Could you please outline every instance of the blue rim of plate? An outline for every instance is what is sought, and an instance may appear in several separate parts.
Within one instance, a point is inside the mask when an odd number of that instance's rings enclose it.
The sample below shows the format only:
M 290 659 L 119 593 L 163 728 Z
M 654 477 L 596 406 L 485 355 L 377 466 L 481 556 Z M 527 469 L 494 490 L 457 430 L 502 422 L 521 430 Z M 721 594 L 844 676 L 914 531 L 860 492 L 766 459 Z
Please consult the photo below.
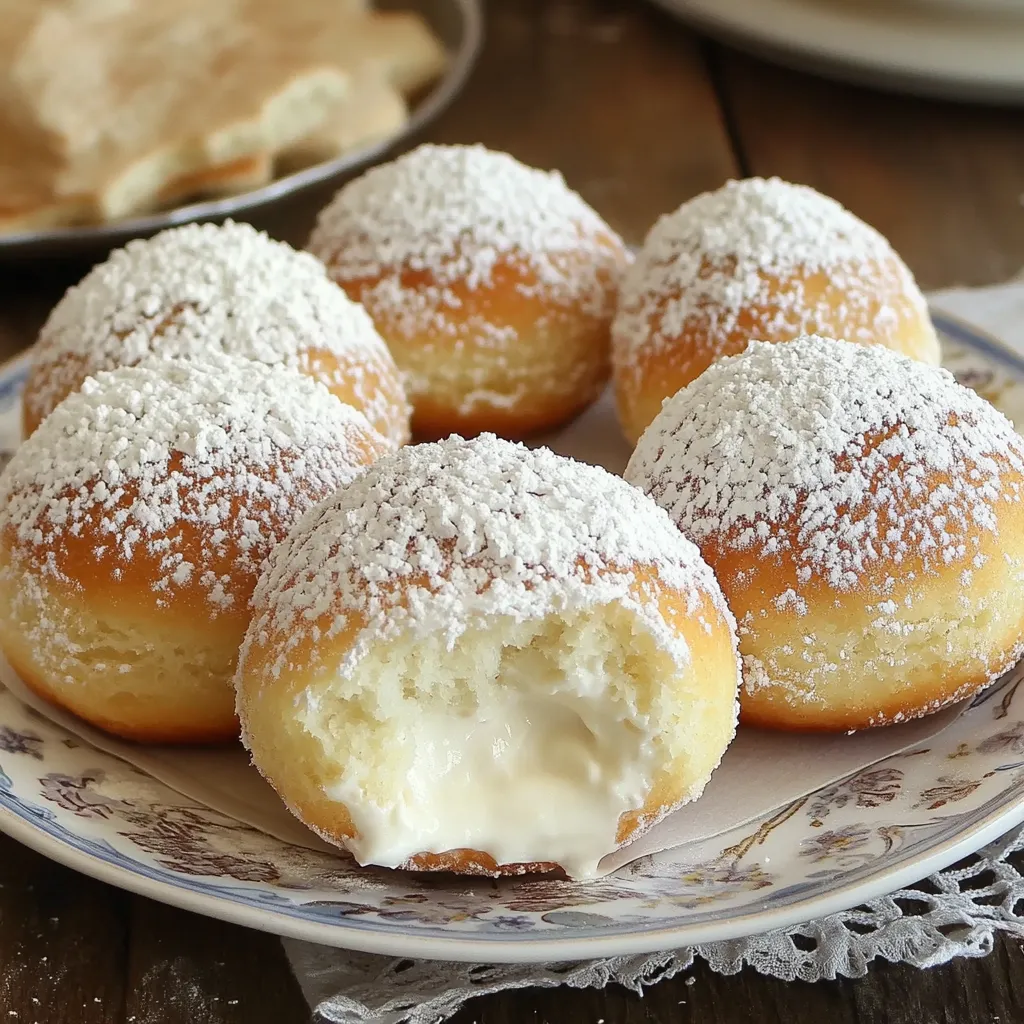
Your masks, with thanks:
M 846 910 L 915 882 L 967 856 L 1024 821 L 1024 778 L 971 812 L 951 817 L 949 824 L 925 840 L 926 849 L 915 846 L 889 859 L 883 869 L 870 864 L 844 873 L 842 883 L 810 897 L 794 891 L 769 908 L 748 910 L 723 919 L 719 910 L 689 915 L 685 924 L 668 927 L 632 921 L 599 927 L 578 927 L 546 939 L 512 933 L 458 935 L 442 927 L 417 929 L 415 934 L 399 932 L 393 925 L 355 917 L 339 918 L 331 906 L 292 905 L 274 891 L 237 888 L 204 881 L 129 859 L 104 841 L 79 835 L 60 825 L 51 809 L 26 803 L 11 794 L 12 780 L 0 769 L 0 831 L 46 857 L 109 884 L 190 911 L 270 933 L 363 952 L 387 955 L 476 962 L 555 962 L 652 952 L 737 938 L 791 926 Z M 943 312 L 932 311 L 933 321 L 940 334 L 1001 364 L 1024 379 L 1024 359 L 995 337 Z M 0 366 L 0 410 L 15 400 L 28 373 L 25 353 Z

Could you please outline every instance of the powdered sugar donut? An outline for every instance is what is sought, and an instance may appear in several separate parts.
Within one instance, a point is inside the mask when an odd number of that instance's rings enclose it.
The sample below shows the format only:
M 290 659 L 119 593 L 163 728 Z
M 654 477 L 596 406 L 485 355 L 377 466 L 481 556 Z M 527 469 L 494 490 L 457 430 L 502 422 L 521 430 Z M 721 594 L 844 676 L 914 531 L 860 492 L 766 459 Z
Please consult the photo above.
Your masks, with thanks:
M 50 411 L 91 373 L 139 363 L 149 357 L 196 358 L 220 352 L 299 370 L 324 383 L 335 395 L 364 413 L 374 428 L 396 446 L 408 440 L 410 411 L 395 363 L 365 311 L 338 292 L 317 260 L 244 224 L 228 223 L 222 226 L 191 224 L 165 231 L 149 240 L 137 240 L 114 252 L 64 295 L 44 325 L 34 350 L 32 367 L 24 395 L 24 426 L 27 437 Z
M 606 471 L 484 435 L 407 448 L 378 462 L 351 486 L 305 516 L 271 559 L 258 587 L 236 682 L 243 735 L 255 762 L 299 818 L 329 841 L 345 846 L 364 864 L 492 875 L 561 868 L 578 878 L 592 873 L 601 857 L 635 837 L 673 808 L 698 796 L 734 734 L 738 675 L 734 623 L 711 571 L 656 504 Z
M 125 737 L 159 742 L 198 742 L 232 738 L 237 732 L 231 684 L 238 648 L 250 618 L 248 605 L 263 560 L 303 511 L 351 480 L 362 467 L 389 447 L 358 412 L 334 398 L 322 385 L 289 369 L 222 357 L 199 362 L 164 361 L 98 374 L 60 404 L 18 451 L 0 478 L 0 648 L 31 689 L 100 727 Z
M 883 236 L 834 201 L 809 188 L 774 179 L 731 181 L 719 190 L 700 195 L 659 220 L 647 236 L 642 251 L 624 279 L 613 334 L 613 364 L 619 417 L 627 437 L 634 442 L 657 414 L 663 400 L 672 396 L 721 356 L 740 353 L 751 339 L 777 343 L 810 334 L 821 334 L 867 345 L 880 345 L 932 364 L 939 363 L 939 346 L 925 302 L 909 270 Z
M 668 402 L 636 447 L 625 476 L 661 503 L 714 567 L 737 621 L 745 673 L 741 701 L 743 720 L 759 725 L 798 729 L 856 729 L 917 717 L 972 694 L 1012 666 L 1024 648 L 1024 440 L 1002 414 L 943 370 L 888 352 L 809 336 L 784 346 L 754 343 L 740 356 L 723 359 Z
M 598 396 L 609 376 L 609 328 L 617 285 L 627 257 L 620 240 L 592 209 L 555 174 L 527 168 L 509 156 L 479 147 L 425 145 L 393 162 L 375 168 L 343 187 L 319 218 L 309 246 L 349 296 L 365 305 L 405 375 L 417 435 L 439 437 L 455 431 L 468 435 L 488 430 L 516 438 L 565 422 Z

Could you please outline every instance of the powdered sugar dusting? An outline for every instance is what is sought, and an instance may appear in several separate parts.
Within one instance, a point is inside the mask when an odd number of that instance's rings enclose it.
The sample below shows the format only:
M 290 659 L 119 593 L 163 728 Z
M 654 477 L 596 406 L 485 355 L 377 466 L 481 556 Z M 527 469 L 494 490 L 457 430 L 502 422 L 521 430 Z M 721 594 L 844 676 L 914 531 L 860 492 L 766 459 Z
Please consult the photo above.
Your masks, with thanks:
M 639 257 L 624 277 L 613 333 L 615 360 L 623 371 L 633 368 L 638 354 L 659 350 L 677 339 L 695 317 L 707 322 L 703 331 L 694 332 L 695 340 L 712 347 L 739 327 L 741 314 L 748 337 L 779 341 L 806 334 L 818 324 L 837 321 L 847 324 L 846 340 L 867 344 L 879 343 L 897 324 L 898 314 L 885 300 L 900 297 L 926 317 L 926 304 L 911 274 L 883 236 L 834 201 L 810 188 L 776 179 L 752 178 L 728 183 L 719 190 L 697 196 L 658 221 L 648 234 Z M 832 307 L 819 286 L 805 288 L 807 276 L 826 273 L 830 287 L 843 293 L 842 307 Z
M 362 408 L 375 424 L 388 418 L 388 399 L 365 380 L 366 368 L 396 372 L 386 347 L 365 310 L 352 301 L 327 277 L 324 267 L 311 254 L 299 252 L 248 225 L 229 222 L 223 226 L 191 224 L 165 231 L 149 240 L 134 240 L 97 266 L 56 305 L 42 330 L 33 361 L 47 368 L 25 398 L 41 418 L 86 373 L 137 364 L 150 356 L 197 358 L 219 351 L 273 365 L 299 368 L 303 354 L 319 350 L 349 358 L 340 373 L 354 384 Z M 324 380 L 333 388 L 340 380 Z
M 508 155 L 473 146 L 424 145 L 392 162 L 374 168 L 344 187 L 321 214 L 309 244 L 338 282 L 373 281 L 360 298 L 370 310 L 386 309 L 403 333 L 411 336 L 428 327 L 444 331 L 446 316 L 463 304 L 453 286 L 473 291 L 491 286 L 499 263 L 528 270 L 536 281 L 518 285 L 525 294 L 540 294 L 556 305 L 581 307 L 585 312 L 610 316 L 609 276 L 616 283 L 624 256 L 618 239 L 597 213 L 566 185 L 560 174 L 529 168 Z M 426 272 L 430 278 L 410 286 L 402 274 Z
M 410 631 L 415 635 L 446 633 L 451 644 L 469 627 L 484 625 L 488 616 L 509 615 L 520 621 L 612 601 L 628 603 L 680 665 L 690 658 L 686 642 L 663 620 L 655 602 L 640 601 L 631 593 L 636 565 L 652 566 L 661 582 L 686 594 L 696 615 L 701 597 L 710 597 L 731 628 L 734 623 L 711 571 L 662 510 L 638 491 L 602 469 L 484 435 L 469 442 L 455 436 L 441 443 L 414 446 L 380 460 L 352 485 L 303 518 L 286 542 L 275 551 L 254 596 L 255 617 L 241 657 L 253 640 L 272 632 L 289 636 L 289 650 L 318 635 L 314 623 L 323 613 L 337 613 L 329 634 L 336 635 L 354 619 L 367 622 L 340 671 L 349 673 L 372 641 Z M 407 588 L 404 605 L 396 608 L 388 597 L 394 584 Z M 269 671 L 276 675 L 286 666 L 287 652 Z
M 182 551 L 181 524 L 190 524 L 204 536 L 202 552 L 221 563 L 228 558 L 240 572 L 252 574 L 301 513 L 351 479 L 363 468 L 356 444 L 380 451 L 386 446 L 360 413 L 336 399 L 323 385 L 288 369 L 220 356 L 197 362 L 151 360 L 139 366 L 101 373 L 64 401 L 17 452 L 0 478 L 0 531 L 13 531 L 20 542 L 45 551 L 45 572 L 59 575 L 64 540 L 85 530 L 99 537 L 94 555 L 117 577 L 140 549 L 160 566 L 155 591 L 170 593 L 198 582 L 210 604 L 211 615 L 235 602 L 230 579 L 187 561 Z
M 796 563 L 798 581 L 821 580 L 841 592 L 863 585 L 868 572 L 887 563 L 898 567 L 911 553 L 922 558 L 926 570 L 978 559 L 978 536 L 996 530 L 995 504 L 1024 498 L 1018 475 L 1024 473 L 1024 441 L 1002 414 L 944 370 L 917 363 L 887 350 L 810 337 L 780 347 L 754 341 L 744 354 L 721 360 L 669 401 L 638 444 L 625 475 L 652 495 L 699 546 L 711 538 L 738 549 L 755 548 L 766 555 L 786 550 Z M 877 588 L 885 596 L 885 577 Z

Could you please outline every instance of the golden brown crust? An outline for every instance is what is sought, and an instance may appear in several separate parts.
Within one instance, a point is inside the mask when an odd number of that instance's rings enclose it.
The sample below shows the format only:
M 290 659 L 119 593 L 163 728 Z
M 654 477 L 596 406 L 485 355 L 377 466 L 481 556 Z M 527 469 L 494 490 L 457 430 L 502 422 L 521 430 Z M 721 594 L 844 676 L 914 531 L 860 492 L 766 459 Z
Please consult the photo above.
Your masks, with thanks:
M 73 391 L 78 389 L 90 372 L 86 359 L 71 353 L 63 353 L 59 358 L 51 362 L 33 358 L 22 394 L 21 410 L 23 438 L 30 437 L 48 413 Z M 50 381 L 51 376 L 59 371 L 75 381 L 73 386 L 56 389 Z M 53 402 L 44 401 L 43 397 L 53 389 Z M 39 354 L 36 348 L 34 356 Z
M 13 554 L 7 542 L 0 550 L 0 649 L 26 685 L 39 696 L 109 733 L 140 742 L 199 744 L 228 741 L 238 736 L 238 722 L 228 684 L 237 656 L 237 636 L 245 621 L 214 630 L 187 609 L 165 610 L 161 615 L 110 601 L 110 590 L 97 593 L 74 581 L 52 577 L 30 559 Z
M 193 493 L 183 494 L 182 515 L 165 533 L 175 537 L 174 549 L 190 564 L 202 567 L 224 581 L 226 600 L 212 605 L 198 571 L 186 582 L 168 589 L 164 549 L 156 543 L 136 543 L 129 559 L 122 556 L 106 524 L 119 512 L 143 500 L 137 480 L 122 483 L 116 504 L 95 502 L 82 509 L 76 521 L 76 530 L 64 530 L 55 546 L 21 541 L 10 527 L 3 538 L 4 548 L 12 553 L 12 557 L 42 574 L 45 566 L 52 566 L 63 580 L 115 612 L 160 616 L 170 611 L 192 616 L 196 621 L 211 620 L 226 629 L 246 628 L 249 617 L 247 606 L 258 577 L 260 564 L 269 552 L 269 545 L 264 541 L 264 550 L 255 550 L 240 528 L 227 530 L 199 521 Z M 227 492 L 223 499 L 229 507 L 223 521 L 239 525 L 245 516 L 271 511 L 264 497 Z M 344 449 L 365 465 L 384 452 L 380 442 L 367 433 L 361 445 Z M 297 474 L 283 482 L 313 503 L 323 494 L 318 484 Z M 179 474 L 188 479 L 184 457 L 176 451 L 168 461 L 167 476 Z M 222 535 L 213 543 L 214 533 Z
M 466 281 L 442 285 L 430 270 L 403 270 L 397 274 L 344 279 L 328 262 L 328 271 L 351 298 L 365 306 L 404 374 L 413 410 L 412 430 L 418 438 L 441 438 L 454 432 L 467 437 L 490 431 L 509 438 L 524 438 L 567 422 L 598 398 L 610 376 L 610 325 L 618 277 L 601 271 L 602 297 L 569 305 L 550 291 L 527 264 L 506 256 L 496 261 L 490 284 L 470 287 Z M 627 255 L 609 235 L 601 242 L 623 266 Z M 568 272 L 586 256 L 572 252 L 562 258 Z M 407 300 L 395 301 L 395 294 L 407 293 Z
M 727 319 L 717 317 L 715 308 L 705 309 L 687 319 L 681 329 L 662 343 L 641 345 L 634 351 L 616 353 L 614 379 L 618 412 L 623 431 L 634 444 L 660 411 L 663 401 L 677 393 L 719 359 L 743 352 L 751 340 L 780 343 L 801 335 L 817 334 L 838 339 L 872 336 L 874 343 L 927 363 L 938 364 L 940 356 L 937 339 L 926 310 L 912 295 L 880 294 L 860 297 L 855 304 L 825 272 L 799 274 L 783 280 L 766 273 L 760 275 L 773 302 L 744 307 Z M 664 312 L 679 298 L 678 293 L 660 296 L 648 321 L 649 337 L 665 335 Z M 796 296 L 801 297 L 799 318 L 788 309 Z M 878 275 L 879 279 L 901 281 L 893 266 L 892 272 Z
M 323 384 L 342 401 L 363 413 L 382 436 L 404 445 L 410 438 L 409 408 L 401 380 L 394 366 L 383 359 L 340 354 L 324 349 L 306 349 L 300 353 L 297 369 Z M 87 377 L 100 371 L 112 370 L 123 364 L 113 360 L 97 359 L 95 354 L 85 357 L 64 351 L 54 359 L 46 358 L 47 348 L 43 337 L 30 368 L 22 398 L 22 428 L 24 437 L 30 437 L 48 413 L 70 394 L 78 390 Z M 379 409 L 368 408 L 364 396 L 379 396 Z M 154 347 L 153 354 L 159 356 L 159 347 Z
M 300 355 L 299 369 L 314 379 L 321 381 L 339 399 L 363 413 L 377 432 L 397 445 L 407 444 L 411 437 L 410 408 L 401 378 L 394 363 L 383 358 L 361 357 L 355 354 L 337 354 L 324 349 L 308 349 Z M 375 396 L 380 408 L 371 408 L 365 396 Z
M 799 731 L 847 731 L 914 719 L 971 696 L 1010 668 L 1024 651 L 1024 609 L 1015 598 L 1024 587 L 1024 504 L 1006 499 L 995 504 L 998 531 L 984 531 L 971 519 L 950 516 L 944 527 L 952 545 L 961 545 L 966 556 L 940 566 L 934 557 L 928 559 L 909 536 L 901 563 L 879 558 L 867 564 L 855 587 L 839 591 L 820 575 L 801 581 L 796 512 L 785 522 L 770 523 L 764 540 L 776 549 L 767 554 L 761 545 L 737 547 L 741 526 L 701 543 L 702 556 L 713 567 L 739 626 L 741 653 L 764 666 L 773 683 L 755 682 L 748 659 L 741 699 L 741 721 L 748 725 Z M 875 636 L 882 603 L 891 603 L 893 619 L 907 627 L 907 635 L 894 639 L 889 657 L 903 660 L 899 665 L 882 662 L 885 653 L 872 649 L 862 662 L 851 644 L 859 637 Z M 907 510 L 905 497 L 875 509 L 880 536 L 896 529 Z M 808 656 L 827 653 L 834 667 L 814 684 L 808 683 L 811 661 L 800 660 L 805 649 Z M 1008 491 L 1024 480 L 1001 456 L 993 456 L 1002 465 L 1001 478 Z M 933 471 L 922 483 L 924 494 L 950 485 L 949 475 Z M 798 595 L 807 612 L 800 612 L 785 595 Z M 884 439 L 879 434 L 868 442 L 878 445 Z M 883 479 L 875 479 L 873 490 L 885 485 Z M 964 583 L 965 569 L 972 575 L 969 586 Z
M 769 695 L 754 697 L 745 695 L 741 702 L 740 722 L 745 726 L 800 733 L 844 733 L 912 721 L 943 710 L 978 693 L 1015 664 L 1017 657 L 1007 657 L 993 673 L 983 669 L 971 675 L 969 666 L 961 666 L 962 671 L 951 670 L 948 678 L 936 680 L 930 677 L 910 681 L 899 693 L 880 698 L 870 709 L 828 708 L 815 709 L 808 706 L 791 706 L 783 700 L 772 700 Z
M 420 854 L 414 857 L 404 866 L 404 870 L 428 872 L 443 872 L 467 876 L 506 877 L 541 874 L 549 875 L 556 874 L 565 877 L 565 873 L 559 864 L 547 862 L 499 864 L 488 854 L 474 850 L 454 850 L 439 854 Z
M 99 711 L 93 705 L 89 715 L 90 724 L 112 735 L 141 744 L 165 744 L 179 746 L 201 746 L 226 744 L 237 740 L 239 732 L 238 716 L 229 715 L 219 722 L 192 721 L 186 724 L 140 722 L 125 717 Z M 55 687 L 37 671 L 29 660 L 23 659 L 8 646 L 4 653 L 17 675 L 33 693 L 59 708 L 81 718 L 80 705 L 67 701 L 67 690 L 63 687 Z
M 213 166 L 192 170 L 166 182 L 152 199 L 151 208 L 164 208 L 200 197 L 227 196 L 259 188 L 269 183 L 273 179 L 274 156 L 269 152 L 251 154 Z
M 138 481 L 125 481 L 115 502 L 87 502 L 71 528 L 62 530 L 54 543 L 21 539 L 10 525 L 0 539 L 0 648 L 32 690 L 108 732 L 138 741 L 199 744 L 231 739 L 239 734 L 231 684 L 239 647 L 250 619 L 248 604 L 273 538 L 263 536 L 254 544 L 244 528 L 246 518 L 271 510 L 258 495 L 225 491 L 225 515 L 216 525 L 201 520 L 194 490 L 183 493 L 181 516 L 150 543 L 135 543 L 130 557 L 124 557 L 108 527 L 112 519 L 141 499 Z M 316 503 L 330 493 L 330 483 L 314 475 L 290 471 L 287 459 L 278 467 L 297 510 Z M 368 464 L 387 450 L 383 440 L 365 428 L 357 440 L 338 438 L 340 465 Z M 198 571 L 169 588 L 165 555 L 170 547 Z M 170 458 L 167 473 L 188 475 L 181 453 Z M 209 572 L 220 581 L 221 595 L 214 603 L 204 578 Z M 291 524 L 281 521 L 278 542 Z

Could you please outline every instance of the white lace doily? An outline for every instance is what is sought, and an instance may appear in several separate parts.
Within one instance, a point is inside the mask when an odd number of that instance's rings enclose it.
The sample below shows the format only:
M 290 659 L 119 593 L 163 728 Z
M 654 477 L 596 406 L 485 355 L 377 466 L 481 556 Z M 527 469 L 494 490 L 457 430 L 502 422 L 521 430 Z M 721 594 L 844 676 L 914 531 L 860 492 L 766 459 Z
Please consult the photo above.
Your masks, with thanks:
M 981 957 L 991 952 L 997 931 L 1024 936 L 1024 913 L 1015 913 L 1016 903 L 1024 901 L 1024 876 L 1010 858 L 1024 848 L 1023 827 L 978 852 L 975 856 L 914 886 L 861 907 L 793 928 L 722 943 L 680 949 L 672 952 L 563 964 L 533 965 L 479 965 L 398 959 L 349 953 L 285 939 L 285 947 L 307 999 L 323 1020 L 338 1024 L 440 1024 L 470 998 L 514 988 L 568 986 L 582 988 L 617 983 L 638 992 L 689 967 L 700 956 L 718 973 L 735 974 L 745 965 L 780 979 L 809 981 L 865 975 L 869 963 L 877 958 L 929 968 L 958 957 Z

